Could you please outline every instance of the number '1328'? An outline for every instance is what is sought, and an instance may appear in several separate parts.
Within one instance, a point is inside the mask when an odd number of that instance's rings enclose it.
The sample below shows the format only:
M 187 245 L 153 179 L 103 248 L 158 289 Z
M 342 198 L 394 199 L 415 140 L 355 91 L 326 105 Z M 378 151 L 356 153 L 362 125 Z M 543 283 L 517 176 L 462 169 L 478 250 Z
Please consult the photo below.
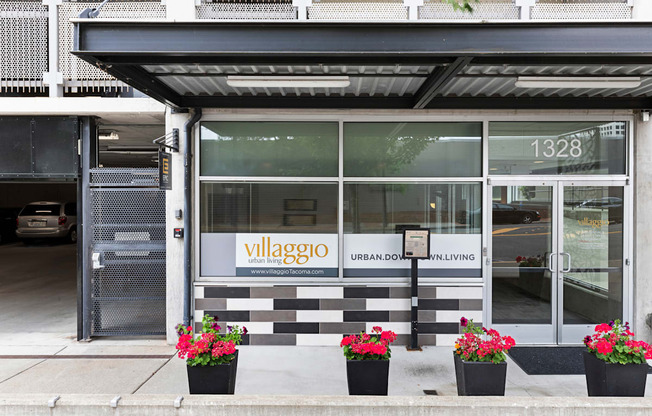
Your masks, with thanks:
M 582 144 L 580 139 L 575 138 L 569 141 L 566 139 L 558 139 L 556 142 L 551 139 L 540 140 L 540 139 L 533 140 L 530 146 L 535 148 L 535 157 L 539 157 L 540 153 L 543 157 L 550 158 L 556 157 L 559 158 L 569 158 L 567 157 L 577 158 L 582 155 Z

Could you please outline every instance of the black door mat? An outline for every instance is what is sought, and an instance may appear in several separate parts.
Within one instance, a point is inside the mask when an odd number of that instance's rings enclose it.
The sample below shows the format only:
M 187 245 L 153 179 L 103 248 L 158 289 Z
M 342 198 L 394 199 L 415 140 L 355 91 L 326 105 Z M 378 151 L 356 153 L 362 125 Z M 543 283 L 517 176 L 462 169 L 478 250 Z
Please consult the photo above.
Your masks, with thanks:
M 582 353 L 586 347 L 558 347 L 550 346 L 548 347 L 512 347 L 509 351 L 508 355 L 527 375 L 562 375 L 585 374 L 583 358 Z M 652 374 L 652 367 L 648 366 L 648 374 Z
M 551 347 L 514 347 L 509 350 L 508 356 L 528 375 L 560 375 L 581 374 L 585 373 L 582 354 L 586 347 Z

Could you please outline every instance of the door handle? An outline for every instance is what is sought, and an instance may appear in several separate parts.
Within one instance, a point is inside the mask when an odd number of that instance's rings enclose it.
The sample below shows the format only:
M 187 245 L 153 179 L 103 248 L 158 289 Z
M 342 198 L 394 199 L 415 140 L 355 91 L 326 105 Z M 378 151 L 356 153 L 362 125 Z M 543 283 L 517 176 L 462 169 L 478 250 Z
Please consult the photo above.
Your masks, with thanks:
M 566 269 L 563 268 L 563 264 L 562 267 L 562 273 L 565 273 L 570 272 L 571 268 L 571 264 L 572 258 L 570 253 L 562 252 L 563 253 L 559 253 L 563 256 L 567 255 L 568 257 L 568 268 Z
M 552 261 L 552 257 L 557 253 L 551 252 L 548 257 L 548 270 L 551 272 L 555 272 L 555 271 L 552 266 L 553 262 Z

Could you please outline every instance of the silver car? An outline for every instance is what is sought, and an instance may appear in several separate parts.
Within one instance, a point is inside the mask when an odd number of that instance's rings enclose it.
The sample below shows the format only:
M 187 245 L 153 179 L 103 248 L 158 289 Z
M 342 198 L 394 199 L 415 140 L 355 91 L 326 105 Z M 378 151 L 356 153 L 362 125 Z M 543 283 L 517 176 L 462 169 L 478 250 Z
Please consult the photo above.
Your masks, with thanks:
M 71 203 L 43 201 L 29 203 L 18 214 L 16 236 L 25 243 L 29 243 L 35 239 L 54 238 L 64 238 L 73 243 L 77 241 L 76 218 L 76 203 Z

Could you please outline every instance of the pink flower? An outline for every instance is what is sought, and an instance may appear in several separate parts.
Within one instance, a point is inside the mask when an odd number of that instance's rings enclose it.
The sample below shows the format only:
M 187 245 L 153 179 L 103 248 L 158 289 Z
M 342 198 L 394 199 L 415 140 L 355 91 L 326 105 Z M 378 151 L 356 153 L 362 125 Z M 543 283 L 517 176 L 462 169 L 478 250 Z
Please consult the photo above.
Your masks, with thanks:
M 613 350 L 613 346 L 606 340 L 605 339 L 601 339 L 596 345 L 598 353 L 603 354 L 607 354 L 612 352 Z

